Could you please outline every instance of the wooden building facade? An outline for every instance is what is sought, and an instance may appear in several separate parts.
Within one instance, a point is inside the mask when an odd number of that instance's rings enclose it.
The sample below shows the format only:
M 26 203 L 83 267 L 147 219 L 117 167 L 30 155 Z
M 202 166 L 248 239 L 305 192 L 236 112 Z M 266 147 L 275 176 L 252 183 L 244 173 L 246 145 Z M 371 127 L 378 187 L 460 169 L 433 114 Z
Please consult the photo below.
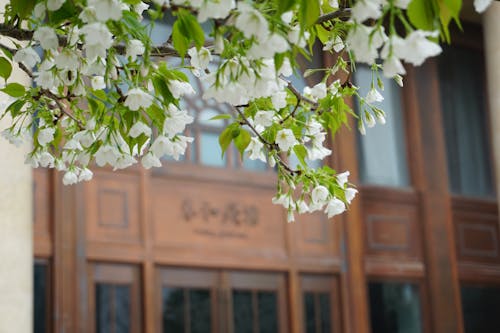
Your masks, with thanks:
M 332 143 L 331 165 L 339 171 L 348 170 L 360 192 L 349 212 L 328 221 L 323 214 L 300 216 L 295 223 L 287 224 L 284 209 L 271 203 L 276 178 L 272 169 L 246 161 L 242 162 L 231 152 L 221 161 L 217 146 L 218 125 L 205 121 L 223 108 L 197 99 L 186 103 L 197 119 L 189 134 L 197 139 L 182 162 L 167 161 L 164 167 L 148 171 L 136 166 L 121 172 L 95 168 L 94 181 L 66 188 L 57 173 L 39 169 L 34 171 L 35 332 L 129 333 L 247 332 L 292 333 L 426 333 L 495 332 L 500 329 L 500 264 L 499 223 L 490 143 L 481 32 L 473 27 L 471 35 L 445 49 L 442 56 L 408 72 L 403 89 L 386 80 L 383 109 L 387 112 L 387 125 L 368 130 L 364 138 L 354 130 L 343 129 Z M 361 68 L 355 79 L 361 84 L 370 74 Z

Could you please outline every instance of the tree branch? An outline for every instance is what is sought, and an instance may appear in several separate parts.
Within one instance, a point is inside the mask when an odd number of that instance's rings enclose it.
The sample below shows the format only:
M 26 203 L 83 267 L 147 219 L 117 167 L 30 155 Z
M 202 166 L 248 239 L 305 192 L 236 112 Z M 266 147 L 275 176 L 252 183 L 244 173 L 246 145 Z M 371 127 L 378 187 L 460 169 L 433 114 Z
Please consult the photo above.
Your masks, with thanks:
M 350 17 L 351 13 L 351 9 L 349 8 L 344 8 L 321 16 L 317 19 L 316 24 L 321 24 L 332 20 L 338 18 L 342 19 Z
M 295 95 L 298 100 L 304 101 L 312 105 L 315 110 L 318 106 L 318 103 L 302 95 L 293 85 L 291 81 L 287 80 L 285 76 L 281 75 L 278 77 L 287 83 L 287 88 Z

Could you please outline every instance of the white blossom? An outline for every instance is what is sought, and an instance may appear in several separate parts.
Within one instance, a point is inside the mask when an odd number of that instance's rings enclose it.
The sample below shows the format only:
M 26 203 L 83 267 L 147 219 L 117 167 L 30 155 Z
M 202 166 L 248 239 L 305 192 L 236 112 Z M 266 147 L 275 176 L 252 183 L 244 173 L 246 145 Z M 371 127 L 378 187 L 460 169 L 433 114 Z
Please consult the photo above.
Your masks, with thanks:
M 286 102 L 287 94 L 285 91 L 278 91 L 271 96 L 271 101 L 274 107 L 279 110 L 287 106 L 287 100 Z
M 188 55 L 190 56 L 190 60 L 191 66 L 195 67 L 194 68 L 193 73 L 197 76 L 199 76 L 201 72 L 205 70 L 208 66 L 211 60 L 212 60 L 212 56 L 210 52 L 207 48 L 203 47 L 201 47 L 198 51 L 195 47 L 188 49 Z
M 94 7 L 96 15 L 97 20 L 104 22 L 108 20 L 114 20 L 116 21 L 121 19 L 122 15 L 122 5 L 121 1 L 117 0 L 88 0 L 88 6 Z
M 197 16 L 199 22 L 205 22 L 208 18 L 217 19 L 223 19 L 227 17 L 232 9 L 236 8 L 236 4 L 235 0 L 205 0 L 207 1 L 202 1 L 201 6 L 198 12 L 198 18 Z M 191 1 L 191 4 L 195 3 L 197 1 Z
M 89 181 L 91 180 L 93 176 L 93 172 L 89 169 L 87 168 L 83 168 L 80 172 L 78 176 L 78 181 Z
M 408 6 L 411 1 L 412 0 L 395 0 L 394 3 L 395 6 L 400 8 L 403 9 L 407 9 Z
M 124 104 L 128 108 L 133 111 L 137 111 L 141 108 L 148 108 L 152 104 L 153 100 L 153 96 L 152 96 L 143 90 L 139 88 L 133 88 L 127 92 L 126 97 Z
M 31 68 L 41 61 L 41 59 L 37 52 L 32 48 L 31 47 L 27 47 L 17 51 L 13 58 L 15 60 L 14 61 L 18 62 L 23 63 L 26 67 Z
M 67 0 L 47 0 L 47 9 L 51 11 L 55 11 L 61 8 L 64 3 Z
M 352 18 L 359 23 L 363 22 L 369 18 L 376 19 L 380 17 L 382 13 L 381 6 L 381 0 L 360 0 L 355 3 L 352 9 Z
M 376 102 L 381 102 L 385 99 L 384 98 L 377 89 L 374 89 L 376 88 L 372 86 L 372 87 L 367 94 L 365 101 L 370 104 Z
M 417 30 L 410 33 L 405 39 L 404 48 L 398 51 L 399 54 L 401 54 L 403 59 L 408 62 L 416 66 L 420 66 L 428 57 L 435 56 L 441 53 L 442 51 L 441 47 L 437 44 L 427 39 L 427 37 L 432 36 L 436 36 L 436 33 L 432 33 L 426 32 L 419 30 Z
M 45 18 L 47 8 L 44 2 L 40 2 L 36 4 L 33 10 L 33 17 L 41 21 Z
M 39 144 L 42 146 L 44 146 L 54 140 L 54 137 L 55 129 L 51 127 L 47 127 L 39 130 L 37 139 Z
M 169 82 L 168 80 L 168 85 L 169 89 L 172 94 L 173 97 L 177 99 L 185 95 L 192 95 L 196 93 L 192 86 L 191 86 L 189 82 L 187 82 L 176 80 L 170 80 Z
M 146 169 L 149 169 L 153 167 L 161 167 L 162 165 L 160 160 L 155 154 L 150 151 L 142 157 L 141 162 L 142 166 Z
M 254 117 L 254 121 L 255 125 L 265 127 L 271 126 L 273 122 L 274 115 L 274 111 L 269 111 L 259 110 L 261 111 L 257 111 Z
M 171 104 L 168 109 L 167 112 L 168 117 L 165 120 L 163 127 L 163 132 L 170 138 L 174 137 L 175 135 L 184 131 L 186 125 L 193 122 L 194 118 L 188 114 L 186 110 L 180 110 L 176 107 Z
M 101 167 L 107 164 L 112 165 L 110 166 L 115 166 L 115 165 L 120 154 L 117 148 L 114 146 L 108 144 L 106 145 L 102 145 L 97 151 L 94 156 L 95 156 L 95 160 L 97 165 Z
M 330 218 L 336 215 L 343 213 L 346 209 L 344 202 L 343 202 L 337 198 L 334 197 L 329 201 L 325 210 L 325 212 L 328 216 L 328 218 Z
M 142 17 L 143 12 L 149 8 L 149 4 L 144 3 L 146 2 L 140 1 L 138 4 L 134 5 L 134 11 L 139 15 Z
M 317 101 L 317 100 L 325 98 L 327 94 L 327 88 L 325 83 L 324 82 L 320 82 L 311 88 L 309 87 L 305 87 L 303 92 L 306 96 L 310 97 L 314 100 Z
M 60 53 L 55 56 L 55 64 L 57 68 L 62 69 L 66 69 L 75 70 L 78 68 L 79 64 L 79 53 L 78 55 L 75 51 L 68 49 L 63 49 Z
M 350 172 L 348 171 L 346 171 L 342 173 L 336 175 L 337 182 L 339 186 L 344 187 L 345 184 L 347 183 Z
M 345 195 L 346 201 L 350 204 L 358 192 L 356 189 L 352 188 L 347 188 L 345 191 Z
M 311 195 L 311 199 L 313 203 L 325 203 L 329 196 L 329 192 L 327 188 L 326 187 L 322 185 L 318 185 L 312 190 Z
M 254 137 L 252 137 L 250 142 L 246 149 L 247 152 L 249 152 L 249 159 L 254 160 L 260 160 L 264 162 L 266 162 L 266 158 L 263 149 L 263 144 L 258 138 Z
M 240 1 L 238 4 L 238 9 L 239 13 L 234 23 L 235 27 L 242 31 L 245 37 L 248 38 L 255 36 L 258 41 L 262 41 L 266 39 L 269 33 L 268 22 L 260 12 L 256 10 L 249 4 L 245 2 Z
M 74 184 L 78 182 L 78 178 L 77 174 L 73 171 L 68 171 L 64 174 L 63 179 L 63 184 L 65 185 L 69 185 Z
M 129 57 L 134 61 L 137 57 L 137 56 L 141 55 L 145 52 L 145 48 L 142 42 L 136 39 L 131 39 L 127 44 L 126 52 L 126 56 Z
M 152 132 L 150 127 L 142 122 L 138 121 L 140 122 L 136 122 L 130 129 L 129 132 L 129 136 L 133 138 L 136 138 L 142 134 L 143 134 L 149 137 L 149 135 L 150 137 Z
M 276 135 L 276 142 L 281 150 L 286 152 L 287 151 L 298 143 L 293 132 L 291 129 L 286 128 L 278 131 Z
M 479 13 L 482 13 L 491 5 L 492 1 L 493 0 L 474 0 L 474 6 L 475 10 Z
M 91 79 L 91 85 L 94 90 L 101 90 L 106 88 L 106 84 L 103 76 L 93 76 Z
M 52 49 L 56 49 L 58 46 L 58 38 L 56 33 L 54 29 L 46 26 L 42 26 L 35 30 L 35 31 L 33 35 L 33 39 L 39 41 L 42 48 L 46 50 Z

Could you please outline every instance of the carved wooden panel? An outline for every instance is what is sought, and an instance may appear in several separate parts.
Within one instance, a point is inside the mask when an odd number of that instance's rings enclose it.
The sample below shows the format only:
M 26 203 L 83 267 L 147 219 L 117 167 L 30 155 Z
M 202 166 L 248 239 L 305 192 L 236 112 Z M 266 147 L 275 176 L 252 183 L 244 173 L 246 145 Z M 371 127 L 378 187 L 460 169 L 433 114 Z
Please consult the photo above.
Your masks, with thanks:
M 296 244 L 300 256 L 305 257 L 335 257 L 339 256 L 340 250 L 340 243 L 342 228 L 340 219 L 333 218 L 329 220 L 323 212 L 317 212 L 313 214 L 296 215 L 296 222 L 292 225 L 288 226 L 294 228 L 296 236 Z
M 139 243 L 141 235 L 140 230 L 140 214 L 139 177 L 133 174 L 118 173 L 114 173 L 103 171 L 96 171 L 93 180 L 86 184 L 85 193 L 85 197 L 87 238 L 91 241 L 118 243 Z
M 285 227 L 283 209 L 270 203 L 274 191 L 268 189 L 260 188 L 252 188 L 205 182 L 198 182 L 186 180 L 166 179 L 154 177 L 152 183 L 151 196 L 151 202 L 155 244 L 160 247 L 179 247 L 188 249 L 192 253 L 199 251 L 223 251 L 223 255 L 227 257 L 231 252 L 237 252 L 260 256 L 285 257 Z
M 51 232 L 53 220 L 53 192 L 51 183 L 52 179 L 51 175 L 52 171 L 44 168 L 38 168 L 33 170 L 33 204 L 34 232 L 34 248 L 35 256 L 50 256 L 52 252 L 52 241 Z
M 418 201 L 414 192 L 401 192 L 394 198 L 396 190 L 378 190 L 370 189 L 362 193 L 364 222 L 365 222 L 365 234 L 366 254 L 381 257 L 386 257 L 413 260 L 422 258 L 421 241 L 421 230 L 418 224 Z M 391 196 L 391 200 L 387 199 Z
M 453 203 L 453 214 L 455 229 L 455 237 L 457 249 L 457 256 L 459 261 L 466 262 L 491 263 L 500 264 L 500 255 L 499 234 L 498 217 L 496 209 L 496 204 L 493 202 L 489 204 L 485 202 L 484 203 L 469 201 L 462 199 L 455 199 Z

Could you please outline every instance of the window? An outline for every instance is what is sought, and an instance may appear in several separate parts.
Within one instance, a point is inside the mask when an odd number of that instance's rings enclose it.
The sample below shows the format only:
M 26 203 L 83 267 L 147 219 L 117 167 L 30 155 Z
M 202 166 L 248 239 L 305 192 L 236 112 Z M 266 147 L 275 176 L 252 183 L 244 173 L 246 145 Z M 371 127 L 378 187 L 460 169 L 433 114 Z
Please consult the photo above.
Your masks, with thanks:
M 140 298 L 138 272 L 136 267 L 125 265 L 99 264 L 95 264 L 91 266 L 93 280 L 89 293 L 90 305 L 90 316 L 94 321 L 93 329 L 95 333 L 137 333 L 141 332 L 141 323 Z
M 497 331 L 500 326 L 500 319 L 499 315 L 500 311 L 500 286 L 480 286 L 466 285 L 461 287 L 462 303 L 462 307 L 464 322 L 464 328 L 466 333 L 485 332 L 492 332 Z
M 358 148 L 360 175 L 361 181 L 366 184 L 396 187 L 404 187 L 409 186 L 409 180 L 406 155 L 406 145 L 402 104 L 402 89 L 392 80 L 382 78 L 384 85 L 384 92 L 383 90 L 384 101 L 377 105 L 386 112 L 386 124 L 382 125 L 378 124 L 372 128 L 366 128 L 366 136 L 359 135 Z M 364 97 L 369 90 L 372 80 L 372 71 L 367 66 L 359 66 L 355 74 L 355 78 L 356 84 L 360 87 L 359 94 Z M 361 110 L 358 102 L 358 114 L 362 114 L 363 110 Z
M 405 282 L 369 282 L 369 299 L 372 333 L 422 333 L 421 304 L 419 286 L 416 284 Z
M 162 292 L 161 297 L 161 332 L 168 333 L 214 333 L 222 331 L 233 333 L 283 333 L 287 332 L 285 293 L 284 277 L 279 274 L 259 273 L 225 272 L 205 270 L 163 268 L 158 273 Z
M 34 333 L 46 333 L 50 332 L 49 326 L 50 322 L 50 308 L 49 304 L 50 299 L 49 284 L 50 279 L 48 261 L 36 260 L 34 266 L 34 282 L 33 286 L 34 290 L 34 306 L 33 311 L 34 317 Z
M 338 302 L 337 281 L 334 277 L 309 275 L 302 277 L 302 291 L 304 314 L 304 333 L 325 333 L 340 332 L 340 319 L 337 313 Z
M 483 54 L 478 50 L 456 47 L 445 47 L 442 55 L 439 59 L 439 75 L 441 102 L 448 163 L 449 187 L 452 193 L 461 195 L 485 197 L 494 196 L 487 123 L 485 90 L 486 92 Z

